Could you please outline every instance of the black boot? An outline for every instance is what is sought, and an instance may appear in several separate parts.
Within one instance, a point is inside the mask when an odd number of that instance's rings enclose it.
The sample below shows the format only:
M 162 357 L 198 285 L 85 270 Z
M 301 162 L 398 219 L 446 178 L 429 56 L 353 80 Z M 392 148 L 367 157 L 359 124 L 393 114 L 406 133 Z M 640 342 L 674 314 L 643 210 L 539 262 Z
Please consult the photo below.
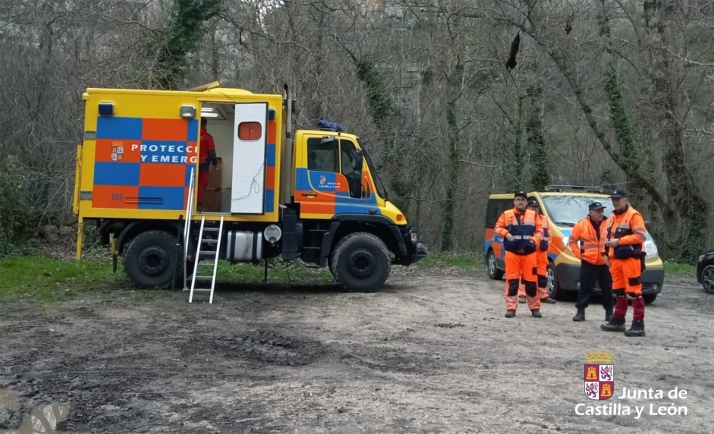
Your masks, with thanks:
M 601 329 L 607 331 L 620 332 L 625 331 L 626 327 L 625 326 L 625 318 L 618 318 L 613 316 L 608 322 L 600 326 Z
M 516 311 L 514 310 L 512 310 L 508 309 L 505 315 L 506 318 L 511 318 L 515 317 Z
M 577 312 L 575 316 L 571 319 L 574 321 L 584 321 L 585 319 L 585 309 L 583 308 L 577 308 Z
M 542 318 L 542 315 L 539 309 L 533 309 L 532 311 L 531 309 L 532 316 L 536 318 Z
M 613 314 L 613 310 L 611 309 L 607 310 L 606 311 L 605 319 L 608 323 L 611 319 Z
M 633 321 L 630 329 L 625 331 L 624 334 L 629 337 L 645 337 L 644 320 L 639 320 L 637 321 Z

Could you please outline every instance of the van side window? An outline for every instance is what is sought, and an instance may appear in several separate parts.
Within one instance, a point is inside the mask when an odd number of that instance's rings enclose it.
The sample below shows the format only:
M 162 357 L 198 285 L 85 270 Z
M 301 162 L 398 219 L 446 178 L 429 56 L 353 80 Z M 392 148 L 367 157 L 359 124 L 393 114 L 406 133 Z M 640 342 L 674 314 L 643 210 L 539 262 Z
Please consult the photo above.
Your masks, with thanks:
M 488 202 L 485 225 L 488 228 L 493 228 L 501 214 L 507 209 L 513 208 L 513 199 L 490 199 Z

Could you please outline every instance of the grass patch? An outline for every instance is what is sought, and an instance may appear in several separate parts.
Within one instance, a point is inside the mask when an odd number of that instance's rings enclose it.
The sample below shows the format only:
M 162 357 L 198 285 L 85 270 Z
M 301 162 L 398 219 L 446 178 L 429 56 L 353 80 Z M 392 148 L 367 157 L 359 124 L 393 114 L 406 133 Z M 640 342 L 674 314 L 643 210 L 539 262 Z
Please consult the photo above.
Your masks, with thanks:
M 696 279 L 696 266 L 691 264 L 674 262 L 670 261 L 664 261 L 665 276 L 676 277 L 683 277 L 692 278 Z
M 124 273 L 121 260 L 116 273 L 112 273 L 111 259 L 62 260 L 40 255 L 8 257 L 0 260 L 0 301 L 9 302 L 30 299 L 50 303 L 60 302 L 71 299 L 83 293 L 122 289 L 134 289 Z M 327 268 L 315 269 L 306 267 L 301 261 L 286 262 L 279 259 L 271 259 L 269 263 L 267 284 L 277 285 L 288 284 L 331 284 L 335 281 Z M 241 284 L 263 284 L 264 264 L 231 264 L 225 261 L 219 261 L 217 273 L 217 281 Z M 152 301 L 158 294 L 154 290 L 139 290 L 135 295 L 136 301 Z M 212 271 L 211 267 L 200 265 L 198 275 L 210 275 Z
M 273 284 L 306 283 L 306 282 L 324 284 L 335 283 L 332 275 L 327 268 L 309 268 L 301 261 L 297 260 L 290 262 L 284 261 L 280 259 L 270 259 L 268 263 L 267 284 Z M 230 282 L 251 284 L 262 283 L 264 278 L 265 268 L 264 263 L 254 265 L 245 263 L 231 264 L 226 261 L 219 261 L 217 272 L 217 281 L 222 282 Z M 199 275 L 204 275 L 200 269 L 208 270 L 209 275 L 212 271 L 209 266 L 205 266 L 199 265 Z
M 111 270 L 111 261 L 103 260 L 62 260 L 35 255 L 10 257 L 0 260 L 0 300 L 7 301 L 17 300 L 30 297 L 42 302 L 57 302 L 70 299 L 79 294 L 90 291 L 113 289 L 121 288 L 126 286 L 124 277 L 119 273 L 113 274 Z
M 455 268 L 464 271 L 485 271 L 485 267 L 484 256 L 481 254 L 465 254 L 443 253 L 438 253 L 434 254 L 430 253 L 429 255 L 418 262 L 415 265 L 421 268 L 427 269 L 440 268 Z

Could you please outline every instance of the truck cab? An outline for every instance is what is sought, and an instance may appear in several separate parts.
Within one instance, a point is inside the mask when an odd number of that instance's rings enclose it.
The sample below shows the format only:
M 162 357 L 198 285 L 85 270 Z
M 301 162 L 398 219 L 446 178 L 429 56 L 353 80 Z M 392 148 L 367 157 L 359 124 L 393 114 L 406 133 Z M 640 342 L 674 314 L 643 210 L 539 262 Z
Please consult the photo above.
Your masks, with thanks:
M 184 279 L 196 271 L 198 262 L 208 259 L 255 263 L 280 256 L 285 260 L 301 260 L 313 267 L 329 267 L 337 282 L 350 292 L 376 290 L 387 280 L 391 265 L 410 265 L 426 255 L 426 245 L 408 223 L 404 214 L 387 199 L 387 194 L 358 136 L 347 133 L 337 124 L 321 120 L 313 130 L 293 130 L 294 102 L 286 88 L 286 94 L 255 94 L 244 89 L 221 88 L 217 82 L 187 91 L 172 91 L 90 88 L 84 93 L 85 109 L 84 141 L 78 147 L 74 209 L 79 221 L 77 256 L 80 260 L 84 223 L 94 221 L 103 242 L 111 246 L 115 266 L 122 256 L 125 272 L 137 287 L 148 288 L 173 286 L 183 271 Z M 197 203 L 202 118 L 208 120 L 204 130 L 213 137 L 219 164 L 210 168 L 201 208 Z

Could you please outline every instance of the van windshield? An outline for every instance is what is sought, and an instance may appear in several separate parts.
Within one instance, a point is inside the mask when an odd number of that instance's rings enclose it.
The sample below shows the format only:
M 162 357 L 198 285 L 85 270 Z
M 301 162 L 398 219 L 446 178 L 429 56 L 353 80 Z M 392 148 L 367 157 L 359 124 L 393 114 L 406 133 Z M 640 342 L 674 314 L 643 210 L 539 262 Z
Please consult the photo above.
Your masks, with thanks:
M 552 196 L 540 196 L 543 202 L 547 213 L 553 223 L 558 226 L 565 226 L 572 227 L 579 221 L 587 216 L 589 212 L 588 205 L 594 201 L 599 201 L 606 207 L 604 211 L 605 218 L 607 218 L 614 208 L 610 198 L 606 197 L 595 197 L 562 195 L 554 195 Z

